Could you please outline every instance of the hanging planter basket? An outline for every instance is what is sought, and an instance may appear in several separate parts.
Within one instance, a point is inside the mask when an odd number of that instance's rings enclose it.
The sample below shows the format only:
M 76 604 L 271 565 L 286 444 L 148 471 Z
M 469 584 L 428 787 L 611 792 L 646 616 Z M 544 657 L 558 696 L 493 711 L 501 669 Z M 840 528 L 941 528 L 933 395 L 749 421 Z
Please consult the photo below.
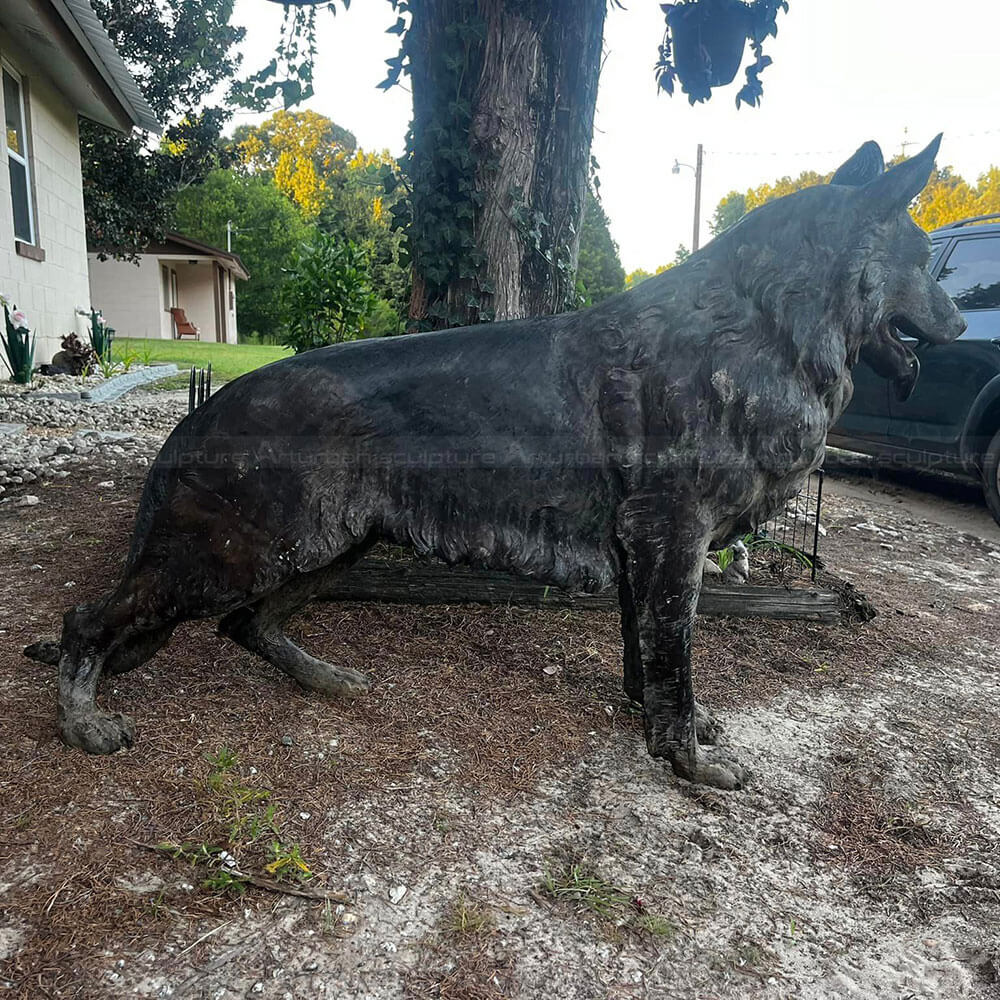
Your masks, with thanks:
M 699 0 L 671 5 L 666 10 L 675 71 L 682 88 L 692 102 L 709 99 L 713 87 L 725 86 L 733 81 L 740 67 L 748 37 L 751 33 L 751 17 L 749 7 L 739 0 Z

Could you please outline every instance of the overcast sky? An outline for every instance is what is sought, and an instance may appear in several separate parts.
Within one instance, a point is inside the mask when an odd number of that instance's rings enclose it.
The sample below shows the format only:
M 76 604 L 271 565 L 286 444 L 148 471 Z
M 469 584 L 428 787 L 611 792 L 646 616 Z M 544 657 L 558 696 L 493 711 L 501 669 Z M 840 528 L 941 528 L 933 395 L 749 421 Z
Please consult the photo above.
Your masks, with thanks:
M 805 170 L 830 171 L 867 138 L 879 140 L 887 157 L 898 152 L 905 139 L 914 153 L 941 130 L 945 135 L 938 164 L 950 164 L 970 181 L 1000 158 L 1000 7 L 989 0 L 791 0 L 789 14 L 779 15 L 779 35 L 764 49 L 775 61 L 763 74 L 764 96 L 761 108 L 734 108 L 741 77 L 706 103 L 690 107 L 684 95 L 656 95 L 652 67 L 663 30 L 663 15 L 656 0 L 624 0 L 629 10 L 609 10 L 593 150 L 601 166 L 601 194 L 626 270 L 655 267 L 672 259 L 678 244 L 691 245 L 694 187 L 692 170 L 670 173 L 674 158 L 693 165 L 698 142 L 705 146 L 701 241 L 708 240 L 707 220 L 723 195 Z M 398 51 L 398 38 L 384 33 L 395 17 L 387 0 L 354 0 L 350 12 L 318 13 L 320 56 L 316 74 L 316 96 L 306 104 L 354 132 L 363 147 L 401 152 L 410 114 L 410 96 L 405 84 L 386 93 L 375 88 L 384 75 L 384 60 Z M 257 69 L 271 58 L 283 8 L 263 0 L 237 0 L 235 20 L 248 28 L 245 69 Z

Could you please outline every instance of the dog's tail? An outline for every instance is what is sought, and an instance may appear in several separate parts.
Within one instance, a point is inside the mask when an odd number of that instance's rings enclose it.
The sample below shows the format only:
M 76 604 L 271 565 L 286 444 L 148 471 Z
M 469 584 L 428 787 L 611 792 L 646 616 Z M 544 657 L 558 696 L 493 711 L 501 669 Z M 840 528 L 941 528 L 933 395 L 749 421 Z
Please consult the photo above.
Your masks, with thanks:
M 43 640 L 29 645 L 23 649 L 23 654 L 27 657 L 40 662 L 55 666 L 59 663 L 61 652 L 60 642 L 52 640 Z

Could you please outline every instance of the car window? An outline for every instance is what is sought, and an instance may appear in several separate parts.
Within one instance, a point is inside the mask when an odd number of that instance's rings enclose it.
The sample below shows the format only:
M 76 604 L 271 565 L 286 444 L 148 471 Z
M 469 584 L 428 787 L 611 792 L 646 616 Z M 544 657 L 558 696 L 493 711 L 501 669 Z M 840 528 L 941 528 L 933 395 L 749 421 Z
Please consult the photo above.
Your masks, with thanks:
M 1000 309 L 1000 237 L 984 237 L 980 238 L 960 240 L 956 243 L 939 275 L 939 282 L 960 309 L 966 310 L 989 309 Z

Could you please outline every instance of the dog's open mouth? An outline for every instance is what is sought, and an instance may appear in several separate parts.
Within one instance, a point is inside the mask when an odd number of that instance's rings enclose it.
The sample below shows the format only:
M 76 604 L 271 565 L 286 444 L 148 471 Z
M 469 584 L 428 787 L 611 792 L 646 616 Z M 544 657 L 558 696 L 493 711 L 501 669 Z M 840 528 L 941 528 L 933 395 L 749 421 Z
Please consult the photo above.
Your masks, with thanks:
M 901 317 L 894 316 L 887 322 L 881 325 L 873 337 L 868 340 L 861 351 L 861 359 L 866 363 L 880 376 L 892 382 L 895 395 L 900 402 L 907 400 L 914 391 L 920 373 L 920 362 L 913 350 L 900 339 L 900 332 L 919 339 L 914 326 Z
M 894 336 L 898 338 L 899 334 L 928 345 L 932 345 L 939 342 L 937 339 L 927 334 L 905 316 L 901 314 L 894 314 L 890 319 L 890 327 Z

